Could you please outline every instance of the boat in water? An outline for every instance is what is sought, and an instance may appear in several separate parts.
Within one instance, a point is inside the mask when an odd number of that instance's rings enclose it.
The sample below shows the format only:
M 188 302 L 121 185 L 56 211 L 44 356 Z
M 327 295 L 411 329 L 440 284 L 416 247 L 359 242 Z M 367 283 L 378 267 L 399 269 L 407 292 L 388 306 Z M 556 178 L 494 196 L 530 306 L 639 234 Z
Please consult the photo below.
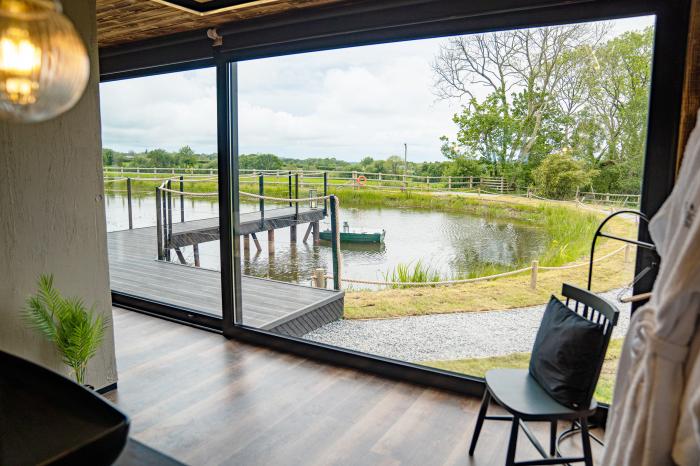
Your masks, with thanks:
M 385 230 L 381 229 L 354 228 L 350 228 L 348 222 L 344 222 L 339 234 L 341 243 L 383 243 L 385 236 Z M 332 233 L 330 227 L 320 231 L 319 235 L 321 240 L 332 241 Z

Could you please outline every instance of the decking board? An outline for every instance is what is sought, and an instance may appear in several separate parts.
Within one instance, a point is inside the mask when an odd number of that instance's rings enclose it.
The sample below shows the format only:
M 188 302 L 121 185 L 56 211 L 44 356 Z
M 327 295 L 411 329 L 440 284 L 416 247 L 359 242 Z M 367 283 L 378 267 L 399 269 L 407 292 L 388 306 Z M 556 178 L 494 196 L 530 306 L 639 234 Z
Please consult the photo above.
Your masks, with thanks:
M 113 291 L 141 297 L 216 316 L 221 316 L 221 293 L 220 272 L 157 260 L 156 227 L 145 227 L 128 230 L 109 232 L 108 239 L 111 285 Z M 342 314 L 343 293 L 248 276 L 242 276 L 243 324 L 255 327 L 298 336 L 311 330 L 314 322 L 323 322 L 331 317 L 339 318 Z M 173 232 L 184 232 L 199 229 L 218 229 L 218 219 L 206 219 L 173 224 Z M 320 309 L 325 319 L 304 318 L 306 313 L 314 313 Z M 275 214 L 288 215 L 288 209 L 275 209 Z M 254 215 L 242 214 L 242 219 Z M 259 221 L 259 213 L 254 213 Z

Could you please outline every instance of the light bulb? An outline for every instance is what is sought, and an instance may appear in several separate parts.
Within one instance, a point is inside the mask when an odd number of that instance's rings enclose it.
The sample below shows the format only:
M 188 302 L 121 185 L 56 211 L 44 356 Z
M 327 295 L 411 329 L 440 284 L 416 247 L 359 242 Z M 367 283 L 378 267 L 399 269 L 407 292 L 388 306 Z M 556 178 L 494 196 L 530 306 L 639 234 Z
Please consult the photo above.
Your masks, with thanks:
M 89 76 L 89 61 L 85 47 L 70 21 L 61 12 L 60 3 L 43 0 L 0 0 L 0 118 L 21 122 L 39 122 L 52 118 L 72 108 L 84 92 Z

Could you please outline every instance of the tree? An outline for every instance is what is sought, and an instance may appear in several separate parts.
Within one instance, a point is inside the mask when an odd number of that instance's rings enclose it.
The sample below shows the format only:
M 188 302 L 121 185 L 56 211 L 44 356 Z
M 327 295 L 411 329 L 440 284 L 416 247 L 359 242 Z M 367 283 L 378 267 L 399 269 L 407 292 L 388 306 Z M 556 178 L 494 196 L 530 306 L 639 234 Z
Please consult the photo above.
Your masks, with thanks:
M 566 152 L 552 154 L 546 157 L 542 162 L 533 172 L 536 188 L 546 197 L 557 199 L 571 198 L 576 192 L 577 188 L 587 185 L 590 183 L 592 173 L 586 170 L 585 165 L 581 162 L 576 160 Z
M 599 175 L 594 182 L 595 189 L 609 192 L 617 190 L 632 190 L 637 193 L 640 187 L 647 128 L 647 119 L 651 74 L 651 61 L 653 45 L 653 29 L 649 27 L 642 31 L 627 32 L 594 49 L 595 59 L 588 72 L 588 99 L 592 130 L 602 135 L 594 151 L 588 154 L 590 164 L 600 169 Z
M 276 155 L 267 153 L 269 154 L 244 154 L 239 157 L 239 164 L 240 168 L 247 169 L 270 170 L 277 170 L 282 168 L 283 164 L 281 159 L 279 159 Z
M 177 164 L 182 167 L 193 167 L 197 164 L 198 160 L 197 156 L 191 147 L 187 146 L 182 146 L 184 147 L 180 148 L 177 154 Z
M 441 48 L 433 66 L 436 77 L 435 89 L 438 97 L 448 99 L 468 98 L 467 109 L 481 116 L 502 117 L 504 121 L 502 133 L 495 143 L 502 143 L 498 157 L 502 160 L 512 160 L 517 159 L 527 161 L 544 128 L 547 114 L 552 113 L 556 103 L 552 98 L 564 88 L 571 90 L 570 69 L 572 65 L 571 61 L 581 58 L 569 52 L 586 45 L 597 44 L 604 36 L 605 28 L 598 25 L 579 24 L 574 25 L 515 30 L 450 38 Z M 474 92 L 479 86 L 491 92 L 484 101 L 479 102 Z M 576 92 L 570 92 L 566 95 L 571 98 L 576 96 Z M 577 104 L 572 102 L 567 106 L 575 108 Z M 517 116 L 514 109 L 517 104 Z
M 111 149 L 107 148 L 103 148 L 102 150 L 102 154 L 103 164 L 105 167 L 114 166 L 115 158 L 115 151 Z
M 171 167 L 173 160 L 169 153 L 163 149 L 153 149 L 155 150 L 148 151 L 145 155 L 150 167 Z
M 384 164 L 384 172 L 392 174 L 397 174 L 402 173 L 404 162 L 403 158 L 396 155 L 391 155 L 388 159 L 384 161 L 383 166 Z

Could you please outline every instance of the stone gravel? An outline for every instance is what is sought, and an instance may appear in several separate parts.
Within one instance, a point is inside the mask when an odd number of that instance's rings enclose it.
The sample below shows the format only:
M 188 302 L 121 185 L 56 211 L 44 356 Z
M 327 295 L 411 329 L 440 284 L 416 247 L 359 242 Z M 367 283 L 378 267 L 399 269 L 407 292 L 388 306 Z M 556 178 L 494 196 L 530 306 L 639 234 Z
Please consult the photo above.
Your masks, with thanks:
M 545 304 L 532 307 L 478 312 L 468 312 L 405 317 L 388 319 L 344 320 L 334 322 L 307 334 L 303 338 L 314 341 L 405 361 L 422 361 L 445 360 L 493 356 L 530 351 L 545 307 Z M 600 294 L 618 305 L 621 312 L 620 319 L 612 338 L 621 338 L 626 334 L 629 323 L 630 305 L 619 303 L 618 296 L 622 290 L 613 290 Z

